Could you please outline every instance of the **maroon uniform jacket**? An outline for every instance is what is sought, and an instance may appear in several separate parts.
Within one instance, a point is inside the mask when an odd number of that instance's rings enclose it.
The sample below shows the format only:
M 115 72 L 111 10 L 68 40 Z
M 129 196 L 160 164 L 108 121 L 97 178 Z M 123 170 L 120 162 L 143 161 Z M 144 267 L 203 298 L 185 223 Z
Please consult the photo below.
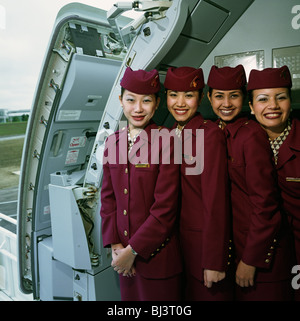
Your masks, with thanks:
M 200 113 L 193 117 L 184 128 L 182 133 L 183 149 L 183 159 L 181 167 L 181 190 L 182 188 L 180 223 L 180 239 L 183 251 L 185 265 L 188 272 L 199 280 L 203 281 L 203 270 L 208 269 L 220 271 L 225 271 L 228 263 L 229 240 L 230 236 L 229 198 L 228 187 L 226 145 L 224 134 L 214 122 L 204 120 Z M 202 173 L 197 172 L 188 174 L 187 169 L 193 168 L 195 164 L 187 164 L 190 160 L 198 158 L 198 166 L 202 164 Z M 196 143 L 201 145 L 203 149 L 196 150 Z M 188 151 L 187 145 L 192 146 L 191 152 Z M 199 158 L 202 152 L 203 159 L 200 162 Z
M 300 264 L 300 121 L 297 119 L 292 119 L 292 127 L 288 136 L 279 149 L 277 165 L 276 167 L 278 176 L 278 181 L 283 201 L 283 206 L 284 210 L 288 216 L 292 226 L 295 240 L 297 259 L 297 264 Z
M 287 279 L 290 275 L 290 271 L 288 267 L 287 261 L 291 259 L 291 251 L 287 249 L 290 245 L 287 238 L 279 236 L 282 222 L 279 204 L 279 194 L 277 186 L 276 173 L 272 159 L 272 153 L 266 133 L 259 124 L 252 120 L 245 118 L 239 118 L 235 122 L 228 124 L 225 128 L 225 133 L 227 137 L 228 159 L 228 167 L 231 183 L 231 197 L 233 220 L 233 237 L 236 253 L 237 264 L 241 259 L 247 264 L 257 267 L 256 282 L 269 282 Z
M 129 243 L 138 254 L 135 260 L 136 272 L 146 278 L 156 279 L 172 277 L 182 271 L 178 237 L 176 233 L 176 217 L 178 205 L 179 173 L 179 165 L 169 164 L 165 164 L 155 161 L 151 162 L 151 133 L 153 129 L 160 133 L 168 130 L 164 128 L 159 132 L 156 124 L 152 123 L 145 127 L 146 137 L 140 134 L 129 155 L 129 160 L 127 160 L 128 151 L 127 142 L 127 127 L 108 137 L 106 144 L 106 150 L 104 154 L 116 152 L 116 164 L 111 158 L 110 163 L 103 164 L 103 180 L 101 194 L 102 240 L 105 247 L 121 242 L 125 248 Z M 161 158 L 162 146 L 156 142 L 154 147 L 159 146 L 159 156 Z

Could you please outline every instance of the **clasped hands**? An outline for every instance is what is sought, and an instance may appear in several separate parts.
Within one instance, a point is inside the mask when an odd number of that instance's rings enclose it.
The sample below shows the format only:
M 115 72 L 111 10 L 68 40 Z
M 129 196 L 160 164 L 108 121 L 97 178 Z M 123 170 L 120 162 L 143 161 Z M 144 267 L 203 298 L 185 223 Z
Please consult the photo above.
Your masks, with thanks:
M 124 249 L 124 246 L 120 243 L 116 244 L 112 244 L 111 246 L 112 250 L 112 260 L 111 265 L 118 274 L 123 274 L 123 276 L 125 276 L 130 277 L 135 276 L 136 271 L 134 266 L 133 265 L 136 255 L 132 253 L 132 249 L 130 245 L 128 245 Z
M 136 271 L 133 265 L 136 256 L 132 252 L 131 246 L 129 244 L 126 248 L 120 243 L 111 245 L 112 251 L 112 261 L 111 265 L 118 274 L 129 277 L 135 276 Z M 256 269 L 254 266 L 248 265 L 241 260 L 237 266 L 236 275 L 236 282 L 239 286 L 243 287 L 254 286 L 254 278 Z M 211 288 L 213 284 L 222 280 L 225 278 L 225 272 L 221 272 L 212 270 L 204 269 L 204 285 L 209 288 Z

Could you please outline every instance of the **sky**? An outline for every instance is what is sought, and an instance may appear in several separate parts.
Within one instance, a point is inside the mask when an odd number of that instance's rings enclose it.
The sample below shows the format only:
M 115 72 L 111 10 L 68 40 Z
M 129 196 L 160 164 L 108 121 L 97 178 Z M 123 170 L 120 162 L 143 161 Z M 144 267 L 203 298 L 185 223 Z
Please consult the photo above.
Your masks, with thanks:
M 59 0 L 0 0 L 0 109 L 30 109 L 32 104 L 33 99 L 40 71 L 57 14 L 64 5 L 74 2 L 78 2 L 106 10 L 109 10 L 117 0 L 81 0 L 77 1 Z M 126 16 L 134 17 L 136 15 L 130 13 Z

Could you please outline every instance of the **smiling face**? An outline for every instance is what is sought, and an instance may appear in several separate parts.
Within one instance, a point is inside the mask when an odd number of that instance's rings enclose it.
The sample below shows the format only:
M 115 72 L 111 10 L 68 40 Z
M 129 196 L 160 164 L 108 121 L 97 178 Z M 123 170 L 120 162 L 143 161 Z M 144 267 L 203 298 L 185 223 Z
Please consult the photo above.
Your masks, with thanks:
M 184 126 L 195 114 L 203 96 L 199 97 L 199 91 L 187 91 L 189 92 L 167 90 L 167 106 L 169 111 L 173 116 L 180 126 Z
M 291 107 L 291 103 L 288 88 L 270 88 L 266 89 L 257 89 L 252 91 L 253 98 L 252 103 L 249 101 L 249 105 L 257 120 L 266 130 L 270 138 L 275 138 L 283 131 L 286 126 L 287 121 L 289 117 Z
M 128 119 L 130 131 L 133 131 L 137 129 L 143 129 L 150 121 L 159 105 L 160 99 L 153 94 L 147 95 L 136 94 L 125 89 L 122 96 L 119 97 L 125 116 Z
M 244 99 L 243 93 L 241 89 L 233 90 L 224 90 L 212 89 L 211 94 L 208 93 L 207 95 L 210 102 L 213 110 L 215 114 L 225 122 L 231 121 L 241 112 L 243 103 L 243 97 Z

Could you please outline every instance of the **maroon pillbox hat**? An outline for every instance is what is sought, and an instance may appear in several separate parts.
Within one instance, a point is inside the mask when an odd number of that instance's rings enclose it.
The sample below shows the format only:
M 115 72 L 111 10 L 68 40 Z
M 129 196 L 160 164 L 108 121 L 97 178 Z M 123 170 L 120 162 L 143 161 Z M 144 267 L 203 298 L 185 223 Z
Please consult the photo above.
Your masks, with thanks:
M 205 87 L 203 72 L 202 68 L 197 69 L 192 67 L 181 67 L 177 68 L 173 67 L 170 67 L 167 72 L 164 84 L 165 88 L 170 90 L 179 91 L 197 91 Z
M 139 94 L 154 94 L 160 91 L 160 83 L 158 71 L 154 69 L 149 72 L 141 69 L 134 71 L 128 66 L 120 83 L 122 87 L 134 93 Z
M 225 90 L 230 90 L 239 89 L 246 85 L 246 76 L 244 68 L 241 64 L 235 67 L 230 67 L 228 66 L 220 68 L 214 65 L 211 68 L 207 84 L 210 87 L 214 89 Z
M 270 88 L 280 88 L 285 87 L 292 88 L 292 81 L 290 71 L 286 65 L 279 68 L 267 68 L 263 70 L 251 70 L 248 83 L 247 90 L 261 89 Z

